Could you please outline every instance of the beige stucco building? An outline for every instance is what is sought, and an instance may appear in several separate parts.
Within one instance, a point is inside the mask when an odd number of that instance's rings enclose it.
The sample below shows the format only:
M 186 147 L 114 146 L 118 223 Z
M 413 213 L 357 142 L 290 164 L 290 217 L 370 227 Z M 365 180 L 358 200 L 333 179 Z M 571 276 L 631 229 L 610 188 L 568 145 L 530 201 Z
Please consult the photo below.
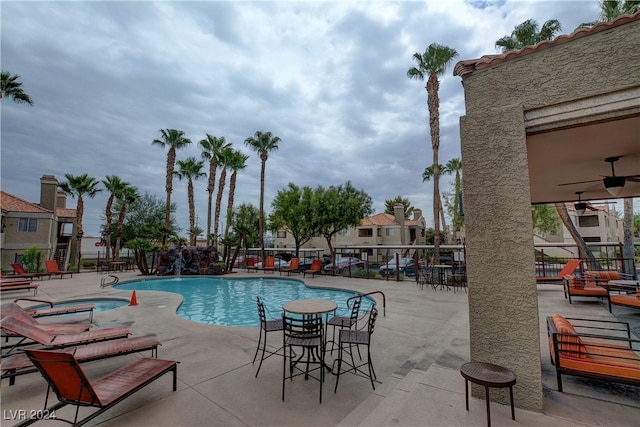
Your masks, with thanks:
M 514 389 L 516 405 L 522 408 L 542 411 L 540 325 L 535 278 L 531 204 L 576 201 L 575 191 L 584 191 L 583 200 L 611 198 L 602 181 L 602 175 L 611 175 L 611 168 L 603 159 L 619 155 L 615 171 L 621 176 L 639 174 L 640 167 L 640 13 L 624 17 L 513 52 L 462 61 L 455 66 L 454 74 L 461 77 L 465 93 L 465 114 L 460 120 L 462 159 L 464 167 L 464 195 L 470 327 L 470 352 L 472 360 L 493 362 L 511 368 L 516 372 L 518 381 Z M 619 197 L 637 197 L 640 193 L 640 183 L 628 180 Z M 508 402 L 508 394 L 491 393 L 501 401 Z

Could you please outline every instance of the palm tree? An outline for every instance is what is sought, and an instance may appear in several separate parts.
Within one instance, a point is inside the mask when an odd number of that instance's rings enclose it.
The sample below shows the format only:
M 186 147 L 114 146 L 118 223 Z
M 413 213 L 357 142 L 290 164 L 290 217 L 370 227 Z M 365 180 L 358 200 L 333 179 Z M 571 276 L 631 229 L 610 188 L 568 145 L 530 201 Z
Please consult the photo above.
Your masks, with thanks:
M 600 0 L 600 13 L 599 20 L 580 24 L 578 28 L 586 27 L 590 27 L 600 22 L 609 22 L 624 14 L 632 14 L 640 10 L 640 1 L 634 0 Z
M 439 263 L 440 235 L 439 213 L 441 209 L 439 186 L 439 174 L 440 176 L 438 154 L 440 142 L 439 117 L 439 85 L 438 76 L 442 75 L 455 57 L 457 56 L 456 50 L 436 43 L 432 43 L 427 48 L 423 54 L 415 53 L 413 58 L 417 66 L 410 68 L 407 72 L 408 78 L 424 81 L 427 75 L 426 89 L 428 96 L 429 123 L 433 155 L 433 161 L 434 193 L 433 199 L 434 221 L 434 261 Z
M 107 175 L 105 179 L 101 181 L 104 186 L 110 193 L 106 206 L 105 211 L 106 222 L 105 227 L 105 232 L 106 252 L 108 259 L 111 259 L 113 255 L 111 251 L 112 229 L 112 219 L 113 213 L 112 209 L 114 200 L 119 197 L 123 189 L 129 185 L 129 183 L 121 180 L 118 176 L 112 175 Z
M 171 197 L 174 167 L 176 158 L 176 150 L 183 148 L 189 144 L 191 144 L 191 140 L 184 137 L 184 131 L 173 129 L 161 129 L 161 139 L 157 139 L 153 140 L 152 145 L 157 145 L 163 148 L 168 147 L 166 167 L 166 201 L 165 222 L 165 226 L 168 230 L 171 224 L 171 220 L 170 216 L 171 212 Z M 163 238 L 163 246 L 167 241 L 167 234 Z
M 496 41 L 495 45 L 504 52 L 520 49 L 529 45 L 534 45 L 542 41 L 553 39 L 557 33 L 561 31 L 561 24 L 556 19 L 546 21 L 538 32 L 538 23 L 533 19 L 529 19 L 515 27 L 511 34 L 503 37 Z
M 114 256 L 115 261 L 119 259 L 119 255 L 126 211 L 128 205 L 137 201 L 140 197 L 139 193 L 136 187 L 127 184 L 119 193 L 117 197 L 120 203 L 120 208 L 117 226 L 116 238 Z
M 455 173 L 455 185 L 453 215 L 453 225 L 454 231 L 460 231 L 463 223 L 463 218 L 460 214 L 461 181 L 462 161 L 458 158 L 451 158 L 447 163 L 444 168 L 447 174 Z
M 196 234 L 194 233 L 195 223 L 195 207 L 194 198 L 193 181 L 207 175 L 201 170 L 204 166 L 204 161 L 199 161 L 194 157 L 189 157 L 185 160 L 178 160 L 177 163 L 179 169 L 173 173 L 181 180 L 186 178 L 187 180 L 189 216 L 190 225 L 189 232 L 190 239 L 189 240 L 190 246 L 196 246 Z
M 94 198 L 101 189 L 98 188 L 99 181 L 85 173 L 81 175 L 76 176 L 69 174 L 65 174 L 66 181 L 59 184 L 59 188 L 67 195 L 77 199 L 76 218 L 77 259 L 77 268 L 80 272 L 81 241 L 84 233 L 83 229 L 84 197 Z
M 410 200 L 408 198 L 404 198 L 399 195 L 396 198 L 392 199 L 385 200 L 385 213 L 389 214 L 394 215 L 395 211 L 394 212 L 394 207 L 397 203 L 403 205 L 404 209 L 404 218 L 407 219 L 411 216 L 412 213 L 415 208 L 411 204 Z
M 234 197 L 237 175 L 238 171 L 246 168 L 246 162 L 249 156 L 235 149 L 228 162 L 228 166 L 232 171 L 229 190 L 227 212 L 225 230 L 224 235 L 226 239 L 228 237 L 231 219 L 233 213 Z
M 232 144 L 226 142 L 224 137 L 216 137 L 206 134 L 206 138 L 201 140 L 199 143 L 202 149 L 202 158 L 209 161 L 208 188 L 207 186 L 208 196 L 207 225 L 206 233 L 207 239 L 207 244 L 211 244 L 211 228 L 212 216 L 213 194 L 215 186 L 216 173 L 218 165 L 218 159 L 222 150 L 226 147 L 230 146 Z
M 232 158 L 234 151 L 230 145 L 223 148 L 219 154 L 218 159 L 218 164 L 221 169 L 221 174 L 219 179 L 214 218 L 214 223 L 213 244 L 217 249 L 218 242 L 219 218 L 220 218 L 222 198 L 226 180 L 227 169 Z
M 439 214 L 440 216 L 441 226 L 442 230 L 447 230 L 446 222 L 445 213 L 443 208 L 442 199 L 440 192 L 438 192 L 438 202 L 437 200 Z M 434 170 L 433 166 L 427 166 L 423 172 L 423 182 L 429 181 L 434 175 Z M 439 165 L 439 169 L 441 173 L 447 173 L 444 165 Z M 446 233 L 445 235 L 445 243 L 448 239 Z M 440 238 L 437 240 L 440 241 Z M 435 245 L 435 239 L 434 242 Z
M 11 76 L 9 72 L 3 70 L 0 74 L 0 100 L 7 96 L 13 99 L 14 102 L 19 103 L 26 103 L 32 106 L 34 103 L 30 97 L 22 88 L 22 82 L 17 80 L 21 77 L 18 75 Z
M 276 136 L 272 136 L 271 132 L 256 131 L 253 137 L 247 138 L 244 142 L 256 152 L 258 153 L 261 160 L 260 191 L 259 216 L 259 239 L 261 250 L 261 255 L 264 260 L 264 182 L 266 162 L 268 158 L 269 153 L 278 149 L 278 143 L 282 140 Z

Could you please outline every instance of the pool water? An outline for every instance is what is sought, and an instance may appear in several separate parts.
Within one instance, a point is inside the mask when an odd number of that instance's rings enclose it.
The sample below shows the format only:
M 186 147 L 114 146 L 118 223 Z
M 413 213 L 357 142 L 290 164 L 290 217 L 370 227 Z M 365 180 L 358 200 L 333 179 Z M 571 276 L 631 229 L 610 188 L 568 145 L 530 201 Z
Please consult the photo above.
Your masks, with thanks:
M 324 288 L 309 288 L 301 280 L 278 278 L 238 278 L 183 277 L 179 278 L 145 280 L 122 283 L 114 287 L 121 290 L 140 291 L 148 290 L 174 292 L 184 296 L 183 302 L 176 313 L 186 319 L 200 323 L 229 326 L 259 326 L 256 300 L 256 296 L 260 296 L 266 306 L 268 317 L 279 317 L 284 303 L 293 300 L 311 298 L 327 299 L 336 302 L 338 306 L 337 313 L 344 313 L 347 309 L 346 299 L 359 294 L 354 292 Z M 374 302 L 371 298 L 364 298 L 361 308 L 366 311 Z

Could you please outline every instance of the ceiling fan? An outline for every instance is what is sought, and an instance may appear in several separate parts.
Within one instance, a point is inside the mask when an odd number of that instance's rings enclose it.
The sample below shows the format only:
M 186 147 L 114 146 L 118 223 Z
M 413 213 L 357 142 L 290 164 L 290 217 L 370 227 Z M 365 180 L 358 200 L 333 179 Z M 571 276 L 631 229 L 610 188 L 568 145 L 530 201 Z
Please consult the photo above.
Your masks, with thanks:
M 614 167 L 614 163 L 620 159 L 620 156 L 606 157 L 605 162 L 611 163 L 611 168 L 612 176 L 604 176 L 603 182 L 606 189 L 614 197 L 618 197 L 622 191 L 627 180 L 636 182 L 640 182 L 640 175 L 616 176 Z M 597 182 L 601 180 L 591 180 L 559 184 L 561 186 Z

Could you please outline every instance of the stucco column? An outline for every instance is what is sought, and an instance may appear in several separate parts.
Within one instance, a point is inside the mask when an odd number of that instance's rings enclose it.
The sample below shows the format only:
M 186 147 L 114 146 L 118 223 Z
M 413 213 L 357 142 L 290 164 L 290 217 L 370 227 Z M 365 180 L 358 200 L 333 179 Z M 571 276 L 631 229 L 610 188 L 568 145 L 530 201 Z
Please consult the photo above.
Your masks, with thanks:
M 515 405 L 523 409 L 542 411 L 541 358 L 539 336 L 539 322 L 529 182 L 523 109 L 520 105 L 498 106 L 485 104 L 476 108 L 467 104 L 467 115 L 460 119 L 462 154 L 464 169 L 464 199 L 467 259 L 471 360 L 495 363 L 512 369 L 517 374 L 517 383 L 514 388 Z M 491 398 L 508 405 L 508 390 L 491 390 Z M 484 391 L 474 387 L 473 394 L 484 399 Z

